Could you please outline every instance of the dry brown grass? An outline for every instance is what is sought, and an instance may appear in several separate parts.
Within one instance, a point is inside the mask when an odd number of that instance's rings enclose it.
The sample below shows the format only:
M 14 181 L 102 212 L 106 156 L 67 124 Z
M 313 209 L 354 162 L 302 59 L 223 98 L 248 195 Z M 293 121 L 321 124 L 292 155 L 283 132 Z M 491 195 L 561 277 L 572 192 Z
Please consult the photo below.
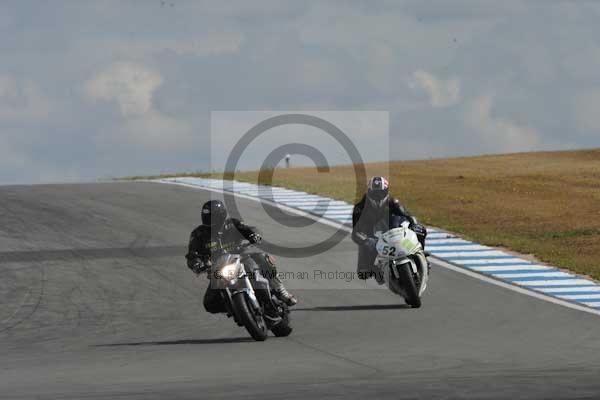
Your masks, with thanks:
M 528 153 L 416 161 L 408 161 L 367 165 L 368 175 L 389 175 L 393 194 L 400 198 L 411 211 L 426 223 L 453 231 L 484 244 L 506 247 L 519 252 L 534 255 L 540 260 L 600 279 L 600 149 L 580 151 Z M 348 201 L 355 201 L 354 173 L 351 166 L 334 167 L 329 173 L 319 173 L 313 168 L 282 169 L 275 171 L 272 184 L 326 195 Z M 258 172 L 236 173 L 235 179 L 257 182 Z

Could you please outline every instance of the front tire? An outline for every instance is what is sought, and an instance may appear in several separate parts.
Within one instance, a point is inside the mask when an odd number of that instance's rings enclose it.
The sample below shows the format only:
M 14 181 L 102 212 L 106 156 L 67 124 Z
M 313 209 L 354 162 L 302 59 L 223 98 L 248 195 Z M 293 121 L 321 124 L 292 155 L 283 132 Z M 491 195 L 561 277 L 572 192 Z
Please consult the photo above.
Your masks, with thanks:
M 404 289 L 406 293 L 406 303 L 413 308 L 420 308 L 422 303 L 419 294 L 419 292 L 412 269 L 409 263 L 407 263 L 402 265 L 398 268 L 400 276 L 401 281 Z
M 255 341 L 264 341 L 267 337 L 267 328 L 262 315 L 254 313 L 252 308 L 248 304 L 248 298 L 246 294 L 242 292 L 233 297 L 233 306 L 237 315 L 248 332 Z

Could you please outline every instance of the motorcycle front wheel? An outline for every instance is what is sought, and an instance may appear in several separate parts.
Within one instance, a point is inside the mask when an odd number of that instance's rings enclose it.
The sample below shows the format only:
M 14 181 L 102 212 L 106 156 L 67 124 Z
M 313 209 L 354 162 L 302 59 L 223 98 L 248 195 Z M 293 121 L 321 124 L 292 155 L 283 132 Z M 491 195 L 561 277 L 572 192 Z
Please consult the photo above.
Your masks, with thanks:
M 420 308 L 422 304 L 414 274 L 411 267 L 410 263 L 405 263 L 398 268 L 399 273 L 401 282 L 406 293 L 406 297 L 405 299 L 407 304 L 414 308 Z
M 262 341 L 266 340 L 268 331 L 262 315 L 255 313 L 252 308 L 248 303 L 248 296 L 244 293 L 238 293 L 233 298 L 233 306 L 243 325 L 254 340 L 258 341 Z

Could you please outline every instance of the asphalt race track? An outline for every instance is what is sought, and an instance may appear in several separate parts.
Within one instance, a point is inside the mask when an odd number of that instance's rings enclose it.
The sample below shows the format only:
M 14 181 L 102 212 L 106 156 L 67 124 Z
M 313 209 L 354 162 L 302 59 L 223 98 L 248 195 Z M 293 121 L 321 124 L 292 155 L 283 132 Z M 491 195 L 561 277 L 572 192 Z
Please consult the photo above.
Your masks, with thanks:
M 288 282 L 301 301 L 293 313 L 295 331 L 289 338 L 270 338 L 261 344 L 250 340 L 246 332 L 222 315 L 208 315 L 201 307 L 206 280 L 195 278 L 183 263 L 189 232 L 198 223 L 200 204 L 215 194 L 196 189 L 156 183 L 111 183 L 94 184 L 0 187 L 0 399 L 212 399 L 399 398 L 538 399 L 600 398 L 600 317 L 516 293 L 436 266 L 421 309 L 407 309 L 399 296 L 355 282 L 343 283 L 317 280 Z M 259 225 L 265 237 L 282 244 L 302 246 L 329 237 L 334 228 L 318 224 L 299 229 L 287 229 L 267 217 L 260 204 L 239 199 L 238 206 L 246 222 Z M 280 271 L 354 271 L 355 247 L 348 238 L 327 253 L 305 258 L 279 259 Z

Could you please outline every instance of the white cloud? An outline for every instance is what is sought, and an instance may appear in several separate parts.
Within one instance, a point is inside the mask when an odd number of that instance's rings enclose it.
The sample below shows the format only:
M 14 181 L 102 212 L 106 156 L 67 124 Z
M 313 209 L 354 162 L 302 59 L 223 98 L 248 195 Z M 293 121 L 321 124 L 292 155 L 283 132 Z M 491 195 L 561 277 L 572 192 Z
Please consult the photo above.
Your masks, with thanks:
M 152 107 L 152 101 L 153 93 L 163 82 L 162 77 L 157 73 L 140 64 L 129 62 L 117 62 L 87 82 L 85 86 L 85 92 L 92 99 L 96 100 L 113 101 L 117 103 L 123 116 L 129 117 L 143 114 L 149 111 Z
M 423 90 L 428 94 L 431 106 L 434 107 L 447 107 L 457 104 L 460 100 L 460 80 L 457 78 L 453 78 L 446 80 L 441 79 L 426 71 L 418 70 L 414 72 L 412 79 L 409 80 L 409 88 Z
M 523 150 L 538 145 L 600 146 L 600 95 L 592 93 L 600 84 L 600 46 L 589 38 L 599 37 L 598 6 L 592 2 L 518 1 L 487 4 L 473 0 L 380 2 L 268 2 L 259 7 L 253 2 L 175 2 L 173 7 L 156 2 L 66 2 L 61 0 L 49 3 L 14 2 L 11 6 L 0 5 L 0 45 L 11 52 L 2 60 L 0 86 L 0 154 L 10 147 L 13 165 L 21 162 L 18 152 L 32 160 L 43 159 L 48 165 L 71 166 L 102 176 L 149 168 L 176 169 L 205 162 L 194 152 L 170 150 L 191 138 L 207 141 L 210 110 L 251 110 L 255 109 L 390 110 L 393 138 L 411 143 L 395 153 L 404 158 L 474 154 L 496 150 Z M 19 177 L 35 167 L 29 161 L 10 173 Z M 35 15 L 53 15 L 56 24 L 43 24 Z M 80 94 L 94 102 L 82 102 Z
M 484 148 L 496 152 L 510 152 L 534 150 L 540 146 L 541 142 L 540 136 L 537 131 L 532 128 L 518 125 L 506 118 L 502 118 L 492 115 L 493 96 L 489 95 L 484 95 L 477 98 L 468 105 L 464 118 L 467 126 L 477 133 L 476 139 L 483 142 Z
M 140 145 L 147 149 L 156 151 L 177 150 L 188 150 L 192 151 L 193 139 L 192 127 L 185 121 L 180 120 L 163 115 L 153 109 L 146 114 L 129 119 L 124 126 L 124 130 L 130 143 L 134 145 Z
M 153 71 L 138 63 L 126 62 L 116 62 L 87 82 L 85 86 L 85 92 L 92 99 L 96 100 L 113 101 L 117 104 L 124 119 L 120 128 L 113 132 L 104 131 L 97 140 L 112 145 L 125 141 L 129 144 L 142 147 L 148 150 L 159 151 L 188 149 L 193 141 L 191 125 L 187 121 L 170 117 L 162 114 L 153 106 L 153 96 L 156 89 L 162 85 L 163 79 L 157 72 Z

